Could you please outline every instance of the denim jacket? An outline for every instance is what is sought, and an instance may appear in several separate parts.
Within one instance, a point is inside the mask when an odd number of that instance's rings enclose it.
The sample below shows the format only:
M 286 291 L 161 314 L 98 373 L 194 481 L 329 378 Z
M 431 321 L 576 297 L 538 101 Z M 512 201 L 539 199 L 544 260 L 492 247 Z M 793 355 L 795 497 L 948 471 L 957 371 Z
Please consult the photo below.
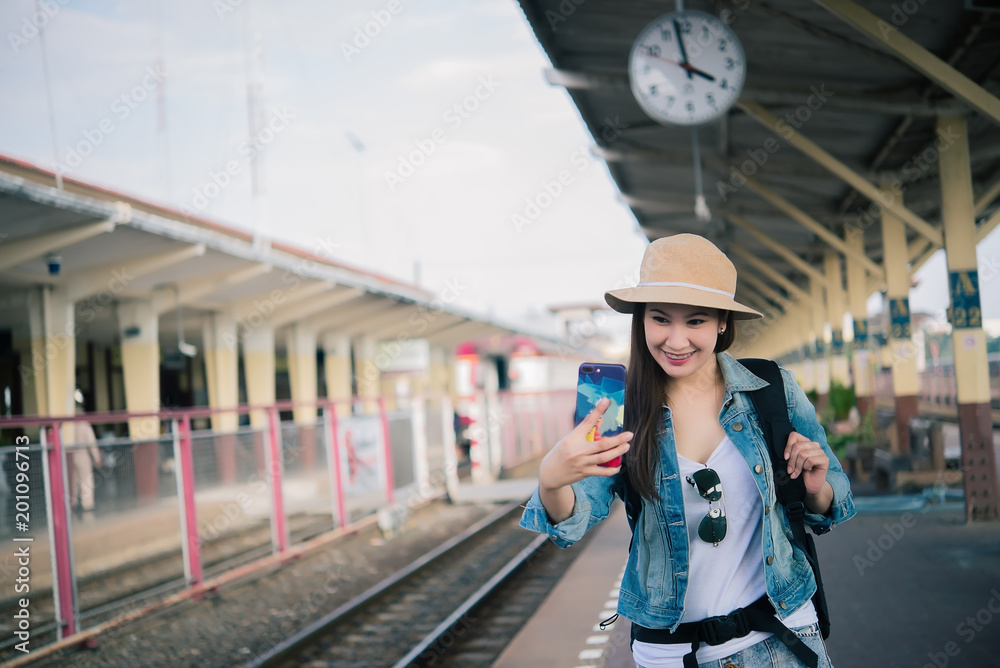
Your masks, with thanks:
M 677 629 L 683 611 L 688 579 L 688 536 L 669 407 L 664 407 L 659 445 L 659 495 L 663 502 L 643 502 L 619 595 L 618 613 L 644 627 Z M 768 385 L 725 352 L 716 355 L 726 384 L 724 403 L 718 420 L 745 460 L 757 484 L 764 508 L 762 557 L 767 595 L 782 620 L 810 600 L 816 589 L 815 579 L 804 553 L 792 543 L 792 534 L 782 506 L 776 506 L 771 462 L 765 437 L 747 393 Z M 536 490 L 522 515 L 521 527 L 549 535 L 558 546 L 565 548 L 582 538 L 587 531 L 608 517 L 615 497 L 625 494 L 620 473 L 610 477 L 588 477 L 572 485 L 576 496 L 572 516 L 553 526 Z M 856 514 L 848 479 L 827 443 L 825 432 L 816 419 L 815 410 L 789 370 L 782 370 L 789 416 L 795 430 L 822 446 L 830 460 L 826 478 L 833 488 L 833 502 L 826 516 L 807 512 L 804 522 L 820 535 Z

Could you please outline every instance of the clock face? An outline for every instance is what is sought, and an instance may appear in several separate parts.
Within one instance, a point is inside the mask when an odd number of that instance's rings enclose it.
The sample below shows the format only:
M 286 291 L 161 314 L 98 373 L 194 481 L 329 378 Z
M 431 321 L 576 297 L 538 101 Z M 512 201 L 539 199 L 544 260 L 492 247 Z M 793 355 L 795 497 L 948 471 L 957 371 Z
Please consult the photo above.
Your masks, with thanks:
M 725 114 L 739 98 L 746 77 L 746 63 L 742 46 L 733 32 L 717 17 L 702 12 L 684 11 L 664 15 L 648 25 L 635 40 L 629 58 L 629 75 L 632 91 L 641 108 L 653 118 L 664 123 L 683 126 L 696 126 L 716 120 Z

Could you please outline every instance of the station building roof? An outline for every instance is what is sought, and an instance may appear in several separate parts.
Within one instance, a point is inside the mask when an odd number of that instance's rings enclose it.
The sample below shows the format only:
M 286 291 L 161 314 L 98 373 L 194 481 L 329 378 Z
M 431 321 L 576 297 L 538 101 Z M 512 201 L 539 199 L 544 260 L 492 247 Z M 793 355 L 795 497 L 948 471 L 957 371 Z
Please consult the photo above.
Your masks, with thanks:
M 261 245 L 250 234 L 206 218 L 193 217 L 125 194 L 66 177 L 58 188 L 55 173 L 25 162 L 0 155 L 0 328 L 28 337 L 27 299 L 31 288 L 45 284 L 64 288 L 76 305 L 76 325 L 80 339 L 110 344 L 120 335 L 115 306 L 130 299 L 150 299 L 160 315 L 160 338 L 164 341 L 177 334 L 178 303 L 186 341 L 200 341 L 203 313 L 231 310 L 244 332 L 266 321 L 277 328 L 310 318 L 320 330 L 335 330 L 355 336 L 369 333 L 385 339 L 401 337 L 423 338 L 449 347 L 468 340 L 481 341 L 484 348 L 502 354 L 504 340 L 530 336 L 542 350 L 566 351 L 568 344 L 559 338 L 467 312 L 453 303 L 456 297 L 437 293 L 276 241 Z M 49 266 L 51 259 L 60 265 L 57 271 Z M 285 347 L 282 337 L 276 338 L 279 349 Z

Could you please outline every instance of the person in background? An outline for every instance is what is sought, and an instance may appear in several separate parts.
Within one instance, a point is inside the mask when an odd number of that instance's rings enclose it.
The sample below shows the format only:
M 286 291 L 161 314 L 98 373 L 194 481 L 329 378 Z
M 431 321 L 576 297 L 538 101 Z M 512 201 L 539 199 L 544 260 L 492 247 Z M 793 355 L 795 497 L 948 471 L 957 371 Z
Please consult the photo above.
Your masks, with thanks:
M 80 508 L 82 521 L 92 521 L 94 517 L 95 496 L 94 467 L 101 467 L 101 459 L 96 437 L 92 426 L 85 420 L 72 422 L 72 437 L 69 443 L 77 447 L 69 450 L 71 473 L 70 479 L 71 485 L 70 496 L 73 507 Z M 76 394 L 76 416 L 84 415 L 83 398 L 79 390 Z

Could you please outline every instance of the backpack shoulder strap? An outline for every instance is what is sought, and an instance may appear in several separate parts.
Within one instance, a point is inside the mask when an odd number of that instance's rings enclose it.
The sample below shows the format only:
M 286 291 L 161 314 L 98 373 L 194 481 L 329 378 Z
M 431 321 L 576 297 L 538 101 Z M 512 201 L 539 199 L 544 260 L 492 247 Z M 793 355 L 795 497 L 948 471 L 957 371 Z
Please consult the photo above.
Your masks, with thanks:
M 786 472 L 786 462 L 784 458 L 784 450 L 789 436 L 794 430 L 789 420 L 783 380 L 778 366 L 773 360 L 746 358 L 739 360 L 750 372 L 769 383 L 766 387 L 748 393 L 753 404 L 768 444 L 771 460 L 777 499 L 785 508 L 790 520 L 795 523 L 802 519 L 804 512 L 805 485 L 801 478 L 791 479 Z
M 801 477 L 793 479 L 787 474 L 784 450 L 789 436 L 794 429 L 789 420 L 782 376 L 778 365 L 772 360 L 746 358 L 739 360 L 750 372 L 769 383 L 766 387 L 748 393 L 752 401 L 768 444 L 771 458 L 776 497 L 784 508 L 794 540 L 804 552 L 815 576 L 817 587 L 813 600 L 817 610 L 822 637 L 826 639 L 830 632 L 829 612 L 818 562 L 818 556 L 812 536 L 806 533 L 804 520 L 806 509 L 804 502 L 806 493 L 804 481 Z

